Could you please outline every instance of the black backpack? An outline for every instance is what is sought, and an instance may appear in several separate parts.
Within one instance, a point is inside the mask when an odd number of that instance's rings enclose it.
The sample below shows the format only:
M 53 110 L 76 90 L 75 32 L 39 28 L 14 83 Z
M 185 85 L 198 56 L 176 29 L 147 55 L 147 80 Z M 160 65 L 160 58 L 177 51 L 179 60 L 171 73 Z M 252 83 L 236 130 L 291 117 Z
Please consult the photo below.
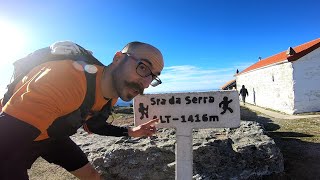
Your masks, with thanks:
M 55 120 L 52 124 L 47 130 L 49 137 L 58 138 L 69 136 L 76 133 L 77 129 L 81 127 L 85 122 L 88 115 L 95 116 L 101 118 L 107 119 L 111 113 L 111 98 L 108 102 L 99 112 L 90 112 L 95 100 L 96 74 L 85 71 L 85 73 L 87 84 L 87 89 L 86 94 L 84 100 L 82 104 L 79 108 L 72 112 Z M 6 104 L 12 96 L 14 92 L 14 89 L 18 82 L 26 75 L 35 67 L 43 63 L 51 61 L 56 61 L 61 60 L 70 59 L 91 65 L 98 65 L 103 66 L 103 64 L 98 60 L 89 52 L 83 48 L 81 46 L 77 45 L 82 53 L 71 54 L 65 55 L 60 55 L 52 54 L 50 47 L 43 48 L 36 51 L 23 58 L 18 60 L 13 63 L 14 65 L 13 81 L 7 86 L 7 91 L 4 95 L 2 102 L 2 107 Z

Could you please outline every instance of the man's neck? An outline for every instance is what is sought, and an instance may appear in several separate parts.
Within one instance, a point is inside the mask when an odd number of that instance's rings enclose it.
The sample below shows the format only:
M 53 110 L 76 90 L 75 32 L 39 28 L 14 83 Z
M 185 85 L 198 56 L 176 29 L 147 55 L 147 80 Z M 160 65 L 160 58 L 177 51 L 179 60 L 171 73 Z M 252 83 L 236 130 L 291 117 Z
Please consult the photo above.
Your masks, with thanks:
M 118 96 L 114 88 L 111 73 L 110 66 L 105 66 L 103 70 L 101 81 L 101 91 L 104 98 L 109 98 L 107 99 L 114 98 L 112 99 L 118 98 Z

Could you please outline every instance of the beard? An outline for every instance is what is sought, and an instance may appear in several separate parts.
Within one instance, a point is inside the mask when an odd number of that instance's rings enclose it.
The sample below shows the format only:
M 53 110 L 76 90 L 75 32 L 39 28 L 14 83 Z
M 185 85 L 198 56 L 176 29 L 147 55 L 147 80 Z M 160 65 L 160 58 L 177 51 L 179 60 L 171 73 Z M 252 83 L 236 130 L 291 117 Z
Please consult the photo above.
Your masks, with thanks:
M 132 89 L 138 92 L 138 94 L 142 95 L 144 92 L 144 88 L 139 85 L 139 84 L 134 82 L 130 82 L 125 80 L 121 83 L 119 80 L 115 80 L 113 77 L 114 86 L 115 84 L 115 89 L 118 95 L 122 100 L 127 102 L 132 100 L 136 95 L 137 94 L 124 93 L 126 92 L 125 89 Z
M 144 91 L 144 87 L 143 89 L 139 84 L 132 82 L 124 81 L 124 87 L 131 89 L 132 89 L 138 92 L 138 94 L 142 95 Z M 130 101 L 137 95 L 133 95 L 128 93 L 125 98 L 122 99 L 121 97 L 121 99 L 125 101 Z
M 125 86 L 135 90 L 138 91 L 139 94 L 142 95 L 144 91 L 144 88 L 142 87 L 137 83 L 132 82 L 124 81 Z
M 142 95 L 144 91 L 144 87 L 140 86 L 139 83 L 129 81 L 122 75 L 127 73 L 123 71 L 125 70 L 120 67 L 124 66 L 124 63 L 128 61 L 121 61 L 119 67 L 114 70 L 111 74 L 113 83 L 112 83 L 118 96 L 119 97 L 124 101 L 130 101 L 137 95 L 136 93 L 132 94 L 131 95 L 128 91 L 126 94 L 126 89 L 130 91 L 130 89 L 139 92 L 137 93 Z

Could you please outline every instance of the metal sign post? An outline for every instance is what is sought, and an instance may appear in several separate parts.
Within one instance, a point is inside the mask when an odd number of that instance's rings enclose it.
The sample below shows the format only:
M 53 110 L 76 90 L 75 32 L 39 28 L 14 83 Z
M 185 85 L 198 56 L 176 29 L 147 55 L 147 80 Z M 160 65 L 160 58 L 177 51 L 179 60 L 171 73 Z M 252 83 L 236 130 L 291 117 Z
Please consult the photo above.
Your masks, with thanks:
M 159 128 L 176 128 L 176 138 L 177 138 L 175 151 L 176 155 L 176 180 L 191 180 L 193 172 L 192 167 L 193 162 L 192 145 L 192 129 L 211 128 L 234 128 L 240 126 L 240 110 L 238 92 L 233 90 L 234 91 L 215 91 L 205 92 L 183 93 L 153 94 L 139 95 L 134 100 L 134 117 L 135 127 L 152 119 L 158 118 L 160 119 L 159 124 L 155 125 Z

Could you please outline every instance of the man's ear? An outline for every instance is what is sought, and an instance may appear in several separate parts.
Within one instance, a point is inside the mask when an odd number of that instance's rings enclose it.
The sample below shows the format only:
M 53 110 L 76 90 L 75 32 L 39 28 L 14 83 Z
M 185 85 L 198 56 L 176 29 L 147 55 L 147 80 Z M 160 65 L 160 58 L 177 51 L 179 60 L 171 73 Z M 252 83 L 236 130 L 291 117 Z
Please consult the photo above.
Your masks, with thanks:
M 123 53 L 119 51 L 117 52 L 116 53 L 113 58 L 113 62 L 115 63 L 119 61 L 120 61 L 123 56 Z

